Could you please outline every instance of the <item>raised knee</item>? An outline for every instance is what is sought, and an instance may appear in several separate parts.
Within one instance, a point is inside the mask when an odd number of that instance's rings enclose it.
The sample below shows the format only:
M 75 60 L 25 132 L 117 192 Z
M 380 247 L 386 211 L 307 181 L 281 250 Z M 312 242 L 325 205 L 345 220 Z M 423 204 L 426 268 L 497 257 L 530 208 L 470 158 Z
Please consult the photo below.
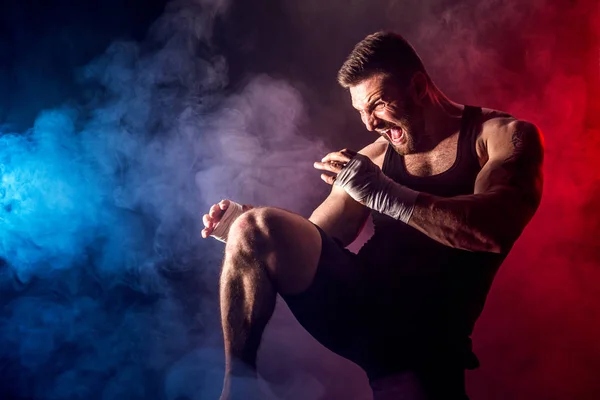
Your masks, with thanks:
M 226 249 L 229 251 L 250 250 L 254 252 L 259 252 L 267 250 L 271 241 L 270 229 L 274 222 L 275 215 L 275 211 L 268 207 L 262 207 L 248 210 L 238 217 L 231 226 L 228 237 L 228 243 Z
M 232 224 L 226 248 L 226 260 L 233 261 L 224 263 L 231 272 L 236 274 L 255 273 L 262 270 L 271 278 L 277 290 L 283 293 L 299 293 L 307 288 L 313 279 L 321 250 L 320 245 L 321 239 L 316 229 L 312 227 L 308 221 L 303 224 L 301 217 L 297 217 L 287 211 L 276 208 L 266 207 L 247 211 L 243 214 Z
M 268 224 L 267 220 L 270 213 L 269 208 L 264 207 L 262 208 L 254 208 L 245 212 L 234 221 L 230 229 L 229 236 L 232 240 L 237 240 L 246 237 L 251 237 L 259 235 L 266 235 L 268 232 Z

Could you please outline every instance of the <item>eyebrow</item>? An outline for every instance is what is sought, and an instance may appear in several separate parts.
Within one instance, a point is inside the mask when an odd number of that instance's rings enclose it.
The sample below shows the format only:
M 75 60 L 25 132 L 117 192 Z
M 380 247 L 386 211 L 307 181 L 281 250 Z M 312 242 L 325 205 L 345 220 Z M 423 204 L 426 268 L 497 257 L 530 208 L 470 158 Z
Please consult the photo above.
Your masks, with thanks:
M 365 109 L 368 110 L 371 108 L 372 108 L 373 104 L 381 100 L 383 96 L 380 94 L 379 96 L 375 97 L 375 99 L 369 102 L 366 107 Z M 353 104 L 352 106 L 358 111 L 363 111 L 363 109 L 358 108 Z

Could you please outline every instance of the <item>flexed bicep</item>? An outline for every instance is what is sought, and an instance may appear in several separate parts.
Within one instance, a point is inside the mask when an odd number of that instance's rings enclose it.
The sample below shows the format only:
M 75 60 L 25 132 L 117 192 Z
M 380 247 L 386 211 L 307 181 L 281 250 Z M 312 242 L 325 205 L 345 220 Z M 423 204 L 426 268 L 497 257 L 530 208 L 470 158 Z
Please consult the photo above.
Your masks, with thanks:
M 543 136 L 537 127 L 529 122 L 521 121 L 513 121 L 492 132 L 487 141 L 488 160 L 478 175 L 475 183 L 474 194 L 489 197 L 492 210 L 496 217 L 494 224 L 506 243 L 512 243 L 518 238 L 535 213 L 541 201 L 543 182 L 543 163 L 544 151 Z
M 544 146 L 543 137 L 536 125 L 523 121 L 515 121 L 507 125 L 506 129 L 498 132 L 490 137 L 487 144 L 489 158 L 477 177 L 475 184 L 475 193 L 486 193 L 496 191 L 511 191 L 518 201 L 531 213 L 535 212 L 540 203 L 543 185 L 543 170 Z

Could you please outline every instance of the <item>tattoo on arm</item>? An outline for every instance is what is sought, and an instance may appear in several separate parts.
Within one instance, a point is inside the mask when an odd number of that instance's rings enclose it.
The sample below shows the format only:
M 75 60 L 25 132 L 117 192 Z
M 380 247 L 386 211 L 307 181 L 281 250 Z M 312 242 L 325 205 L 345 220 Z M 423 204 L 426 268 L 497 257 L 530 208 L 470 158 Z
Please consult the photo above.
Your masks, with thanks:
M 543 147 L 541 143 L 539 134 L 535 127 L 531 128 L 527 127 L 523 129 L 517 127 L 512 136 L 511 141 L 514 148 L 512 153 L 504 162 L 503 167 L 507 173 L 508 183 L 512 186 L 518 188 L 523 195 L 528 204 L 536 208 L 539 202 L 540 191 L 538 187 L 541 177 L 540 170 L 543 160 Z

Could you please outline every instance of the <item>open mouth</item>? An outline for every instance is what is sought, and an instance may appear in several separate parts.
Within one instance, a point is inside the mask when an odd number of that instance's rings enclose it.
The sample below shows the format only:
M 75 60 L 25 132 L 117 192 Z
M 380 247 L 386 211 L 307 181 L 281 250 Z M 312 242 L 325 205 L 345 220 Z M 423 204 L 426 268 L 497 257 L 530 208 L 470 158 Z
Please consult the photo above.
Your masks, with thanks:
M 383 132 L 391 142 L 395 144 L 399 144 L 403 139 L 405 135 L 404 136 L 404 131 L 400 128 L 393 128 L 387 130 Z

